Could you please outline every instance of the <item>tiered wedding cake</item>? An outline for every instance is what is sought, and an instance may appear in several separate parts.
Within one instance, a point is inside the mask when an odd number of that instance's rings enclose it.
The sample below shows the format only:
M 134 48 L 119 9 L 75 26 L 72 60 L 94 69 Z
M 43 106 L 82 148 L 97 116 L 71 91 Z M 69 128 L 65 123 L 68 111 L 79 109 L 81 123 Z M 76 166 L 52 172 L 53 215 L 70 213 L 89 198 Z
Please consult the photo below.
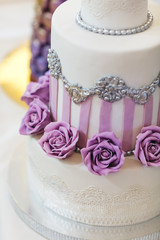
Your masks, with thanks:
M 124 225 L 134 224 L 153 218 L 160 213 L 160 87 L 160 17 L 160 7 L 153 3 L 146 0 L 84 0 L 80 1 L 69 0 L 57 9 L 53 16 L 51 48 L 48 58 L 51 76 L 50 83 L 50 110 L 53 122 L 46 126 L 43 137 L 29 137 L 29 151 L 28 171 L 30 188 L 35 195 L 40 198 L 44 205 L 54 211 L 64 216 L 83 223 L 105 226 Z M 25 132 L 27 128 L 35 127 L 37 119 L 37 114 L 34 109 L 31 113 L 30 120 L 23 121 L 21 128 L 22 134 L 32 134 L 36 131 Z M 30 105 L 30 109 L 39 104 L 36 98 Z M 40 123 L 46 118 L 46 113 Z M 25 121 L 32 121 L 30 125 Z M 47 116 L 47 125 L 49 121 Z M 45 105 L 41 109 L 45 109 Z

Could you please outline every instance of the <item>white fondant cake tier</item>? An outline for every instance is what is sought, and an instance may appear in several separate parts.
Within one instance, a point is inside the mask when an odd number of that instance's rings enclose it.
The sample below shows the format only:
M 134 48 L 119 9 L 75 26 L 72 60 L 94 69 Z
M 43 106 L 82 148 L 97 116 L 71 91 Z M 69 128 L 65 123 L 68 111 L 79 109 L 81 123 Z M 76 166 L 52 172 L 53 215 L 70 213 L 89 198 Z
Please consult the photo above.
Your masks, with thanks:
M 28 142 L 29 146 L 28 152 L 29 156 L 28 167 L 28 175 L 30 190 L 42 201 L 45 206 L 59 214 L 71 219 L 88 224 L 105 226 L 128 225 L 138 223 L 152 218 L 159 214 L 160 214 L 160 168 L 146 168 L 137 160 L 133 157 L 126 158 L 125 163 L 120 172 L 106 176 L 99 176 L 91 174 L 83 164 L 80 154 L 75 153 L 70 157 L 64 160 L 60 160 L 49 157 L 43 151 L 39 145 L 36 138 L 30 137 Z
M 82 0 L 81 10 L 81 14 L 84 21 L 94 26 L 101 27 L 105 27 L 111 29 L 116 29 L 133 28 L 141 25 L 145 23 L 147 19 L 147 13 L 148 1 L 146 0 Z
M 22 220 L 34 230 L 42 235 L 49 240 L 83 240 L 81 239 L 90 240 L 132 240 L 160 240 L 160 216 L 143 223 L 130 226 L 110 227 L 103 227 L 95 226 L 84 224 L 79 223 L 63 217 L 55 213 L 49 209 L 43 206 L 43 205 L 37 195 L 36 199 L 35 197 L 29 189 L 27 173 L 27 169 L 28 155 L 26 151 L 26 144 L 24 143 L 17 146 L 17 147 L 12 155 L 12 158 L 9 164 L 8 180 L 8 184 L 11 202 L 15 210 Z
M 151 84 L 153 80 L 157 77 L 160 70 L 160 20 L 159 16 L 160 10 L 160 6 L 154 3 L 150 2 L 149 7 L 154 16 L 153 24 L 149 29 L 142 33 L 128 36 L 106 36 L 99 34 L 92 33 L 82 28 L 76 24 L 75 19 L 77 13 L 80 8 L 80 1 L 68 1 L 59 7 L 53 16 L 52 31 L 52 38 L 51 45 L 56 51 L 60 59 L 62 66 L 62 73 L 70 83 L 77 84 L 77 83 L 85 88 L 90 88 L 95 86 L 98 80 L 105 76 L 112 75 L 117 76 L 123 79 L 129 87 L 138 88 Z M 133 126 L 129 127 L 130 132 L 132 132 L 129 138 L 131 139 L 130 147 L 126 147 L 125 150 L 134 150 L 136 137 L 144 125 L 157 125 L 160 96 L 158 87 L 156 91 L 153 95 L 153 102 L 146 105 L 141 105 L 135 104 L 135 110 L 133 114 L 133 119 L 128 121 L 133 122 Z M 125 123 L 125 103 L 124 99 L 120 101 L 112 104 L 110 124 L 110 131 L 113 131 L 119 139 L 120 138 L 125 143 L 126 134 Z M 87 132 L 87 138 L 91 138 L 95 134 L 99 132 L 100 124 L 100 114 L 102 101 L 97 96 L 93 96 L 92 101 Z M 70 122 L 71 126 L 79 128 L 80 121 L 81 104 L 75 104 L 71 101 Z M 58 100 L 57 115 L 54 120 L 61 121 L 63 118 L 63 98 L 64 92 L 62 83 L 59 79 L 58 86 Z M 56 88 L 51 82 L 51 87 L 50 91 L 53 96 Z M 52 100 L 51 103 L 51 110 L 52 108 Z M 139 1 L 143 3 L 145 1 Z
M 85 87 L 93 87 L 97 80 L 107 75 L 115 75 L 124 79 L 129 86 L 138 88 L 145 84 L 150 84 L 160 71 L 160 19 L 159 17 L 160 7 L 157 3 L 150 2 L 149 7 L 154 16 L 154 20 L 151 28 L 141 33 L 127 36 L 109 36 L 92 33 L 82 28 L 76 24 L 75 19 L 77 12 L 80 8 L 80 1 L 68 1 L 59 6 L 53 15 L 52 22 L 51 48 L 55 49 L 59 56 L 62 66 L 62 71 L 70 83 L 77 83 Z

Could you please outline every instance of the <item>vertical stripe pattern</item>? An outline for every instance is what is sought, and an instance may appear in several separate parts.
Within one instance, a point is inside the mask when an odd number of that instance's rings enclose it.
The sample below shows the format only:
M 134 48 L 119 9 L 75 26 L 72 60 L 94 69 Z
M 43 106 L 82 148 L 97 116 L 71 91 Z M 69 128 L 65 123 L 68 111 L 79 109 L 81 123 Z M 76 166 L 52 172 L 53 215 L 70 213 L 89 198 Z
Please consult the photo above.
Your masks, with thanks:
M 135 110 L 135 104 L 131 99 L 127 98 L 125 98 L 124 101 L 124 121 L 123 132 L 122 147 L 124 151 L 128 151 L 132 150 L 132 146 L 133 132 L 133 126 Z
M 147 126 L 152 125 L 152 121 L 153 107 L 153 97 L 152 95 L 148 102 L 144 105 L 144 126 Z
M 53 121 L 57 121 L 57 114 L 58 98 L 58 80 L 52 77 L 51 76 L 50 83 L 50 106 L 51 114 Z
M 63 103 L 62 116 L 62 120 L 68 123 L 70 123 L 71 113 L 71 99 L 69 95 L 64 86 L 63 87 Z
M 79 126 L 78 131 L 79 129 L 79 140 L 77 146 L 80 148 L 82 148 L 86 146 L 88 132 L 90 116 L 90 113 L 92 101 L 92 97 L 88 97 L 86 101 L 82 103 L 81 104 L 80 115 Z
M 99 132 L 111 131 L 111 115 L 112 107 L 112 103 L 107 102 L 103 100 L 101 102 L 100 116 L 99 125 Z

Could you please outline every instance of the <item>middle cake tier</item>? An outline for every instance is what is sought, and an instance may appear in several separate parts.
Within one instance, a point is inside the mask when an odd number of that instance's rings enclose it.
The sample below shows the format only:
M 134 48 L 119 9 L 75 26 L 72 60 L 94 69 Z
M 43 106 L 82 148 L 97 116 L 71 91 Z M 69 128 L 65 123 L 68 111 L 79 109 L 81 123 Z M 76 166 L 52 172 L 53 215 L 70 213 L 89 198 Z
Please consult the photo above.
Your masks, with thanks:
M 112 131 L 122 140 L 123 150 L 130 151 L 134 149 L 136 138 L 142 127 L 148 125 L 158 125 L 159 105 L 160 100 L 159 93 L 159 88 L 157 84 L 160 68 L 160 20 L 158 14 L 160 10 L 156 4 L 150 3 L 149 8 L 153 15 L 154 19 L 152 26 L 147 30 L 141 33 L 127 36 L 107 36 L 90 32 L 77 25 L 75 19 L 80 7 L 80 1 L 69 1 L 59 7 L 53 16 L 51 48 L 54 49 L 61 64 L 62 73 L 65 79 L 56 79 L 52 77 L 50 87 L 50 105 L 53 119 L 57 121 L 64 121 L 68 122 L 73 126 L 79 129 L 80 137 L 78 147 L 83 148 L 86 144 L 87 139 L 99 132 Z M 84 99 L 82 96 L 87 88 L 91 92 L 94 88 L 94 94 Z M 66 88 L 63 84 L 67 80 Z M 76 104 L 73 100 L 81 103 Z

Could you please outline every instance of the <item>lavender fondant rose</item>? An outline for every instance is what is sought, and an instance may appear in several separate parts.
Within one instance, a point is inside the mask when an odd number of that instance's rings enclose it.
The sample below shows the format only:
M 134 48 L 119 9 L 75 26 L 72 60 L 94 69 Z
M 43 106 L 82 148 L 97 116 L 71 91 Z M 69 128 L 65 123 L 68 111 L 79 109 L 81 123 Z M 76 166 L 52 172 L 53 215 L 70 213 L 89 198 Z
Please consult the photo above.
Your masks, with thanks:
M 39 78 L 38 82 L 30 82 L 27 87 L 25 92 L 21 98 L 21 100 L 25 102 L 29 105 L 34 99 L 34 98 L 38 98 L 42 101 L 47 104 L 49 101 L 49 75 L 47 71 L 44 76 L 39 77 Z
M 78 130 L 76 128 L 70 127 L 70 125 L 68 123 L 64 122 L 51 122 L 45 129 L 44 134 L 39 141 L 40 144 L 42 148 L 47 154 L 47 155 L 58 158 L 59 159 L 63 159 L 72 154 L 76 147 L 76 143 L 78 142 L 79 136 Z
M 105 132 L 97 134 L 96 134 L 92 139 L 88 140 L 86 148 L 81 149 L 82 158 L 84 162 L 84 163 L 88 168 L 91 173 L 98 175 L 107 175 L 111 173 L 119 171 L 124 162 L 125 158 L 124 157 L 124 153 L 122 150 L 122 145 L 120 140 L 111 132 Z
M 150 126 L 142 128 L 141 132 L 137 137 L 136 145 L 135 150 L 135 155 L 145 166 L 149 166 L 160 167 L 160 127 L 156 126 Z
M 50 115 L 48 108 L 43 102 L 38 99 L 34 99 L 33 102 L 30 103 L 29 108 L 26 114 L 22 120 L 19 132 L 24 135 L 39 134 L 43 132 L 46 125 L 47 125 L 51 122 Z

